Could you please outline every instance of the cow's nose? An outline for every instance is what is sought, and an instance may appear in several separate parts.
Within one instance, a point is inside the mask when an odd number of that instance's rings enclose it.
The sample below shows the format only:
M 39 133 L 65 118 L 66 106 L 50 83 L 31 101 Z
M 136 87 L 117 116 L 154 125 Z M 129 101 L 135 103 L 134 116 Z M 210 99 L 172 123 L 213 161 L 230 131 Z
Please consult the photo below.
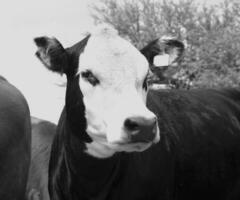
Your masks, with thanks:
M 153 141 L 156 135 L 157 131 L 157 121 L 156 117 L 149 118 L 139 117 L 130 117 L 132 118 L 127 118 L 124 123 L 124 127 L 129 137 L 131 142 L 149 142 Z

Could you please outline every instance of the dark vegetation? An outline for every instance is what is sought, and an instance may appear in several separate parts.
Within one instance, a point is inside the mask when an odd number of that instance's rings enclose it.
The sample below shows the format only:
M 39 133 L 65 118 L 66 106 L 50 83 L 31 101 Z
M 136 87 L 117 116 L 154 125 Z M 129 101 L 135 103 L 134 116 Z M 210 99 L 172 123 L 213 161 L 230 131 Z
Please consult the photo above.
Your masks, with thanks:
M 171 0 L 124 0 L 120 1 L 112 0 L 100 0 L 100 4 L 93 6 L 93 16 L 96 23 L 105 22 L 111 24 L 118 30 L 120 35 L 131 41 L 136 47 L 141 48 L 148 43 L 148 42 L 164 35 L 170 35 L 184 42 L 186 47 L 185 54 L 178 66 L 168 70 L 174 71 L 171 78 L 185 88 L 190 76 L 192 83 L 191 87 L 240 87 L 240 0 L 224 0 L 220 3 L 207 5 L 201 4 L 197 4 L 196 0 L 179 0 L 178 2 Z

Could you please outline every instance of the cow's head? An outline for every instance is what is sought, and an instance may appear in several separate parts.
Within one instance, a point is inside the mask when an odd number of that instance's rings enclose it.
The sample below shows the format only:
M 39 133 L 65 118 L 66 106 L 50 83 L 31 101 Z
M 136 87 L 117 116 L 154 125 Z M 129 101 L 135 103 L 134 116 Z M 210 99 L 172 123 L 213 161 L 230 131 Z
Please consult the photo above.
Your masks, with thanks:
M 163 53 L 162 48 L 158 48 L 158 52 L 156 55 L 156 47 L 164 42 L 158 39 L 141 52 L 128 42 L 119 36 L 115 30 L 106 26 L 99 28 L 94 32 L 72 47 L 64 49 L 62 45 L 55 38 L 41 37 L 34 40 L 38 47 L 37 56 L 48 69 L 60 73 L 65 73 L 67 77 L 66 108 L 69 119 L 73 121 L 80 124 L 84 121 L 86 125 L 82 124 L 90 140 L 86 138 L 86 152 L 97 157 L 108 157 L 112 155 L 116 152 L 125 151 L 125 152 L 142 151 L 150 147 L 153 143 L 157 143 L 160 138 L 156 115 L 146 107 L 146 97 L 148 89 L 147 82 L 147 78 L 149 70 L 149 62 L 153 59 L 151 51 L 154 52 L 155 56 Z M 166 40 L 164 44 L 169 46 L 167 53 L 173 53 L 169 56 L 177 56 L 171 61 L 175 61 L 178 56 L 170 40 Z M 82 134 L 80 130 L 75 129 L 76 134 Z M 79 118 L 84 118 L 85 120 Z

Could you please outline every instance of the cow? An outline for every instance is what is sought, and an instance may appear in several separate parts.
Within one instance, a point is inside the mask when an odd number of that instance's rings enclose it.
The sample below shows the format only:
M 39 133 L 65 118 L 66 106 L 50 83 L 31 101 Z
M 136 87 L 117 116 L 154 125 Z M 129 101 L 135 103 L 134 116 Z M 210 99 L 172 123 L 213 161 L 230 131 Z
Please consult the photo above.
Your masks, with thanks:
M 48 187 L 51 200 L 75 200 L 79 199 L 112 200 L 165 200 L 240 199 L 240 91 L 236 89 L 156 90 L 149 90 L 147 82 L 149 66 L 153 64 L 156 55 L 160 62 L 161 54 L 170 65 L 180 58 L 184 50 L 184 45 L 176 39 L 163 37 L 155 40 L 141 50 L 136 49 L 131 43 L 119 36 L 116 30 L 107 26 L 100 26 L 79 42 L 66 49 L 56 38 L 38 37 L 34 39 L 37 49 L 36 55 L 49 70 L 61 74 L 65 74 L 67 78 L 65 103 L 52 144 L 49 164 Z
M 41 119 L 32 116 L 31 118 L 32 130 L 32 134 L 31 161 L 28 180 L 27 187 L 27 192 L 28 200 L 49 200 L 48 189 L 48 167 L 49 163 L 51 146 L 56 130 L 56 126 L 54 123 Z
M 0 200 L 22 200 L 26 198 L 25 194 L 29 168 L 30 162 L 31 148 L 31 134 L 30 113 L 28 105 L 26 99 L 18 89 L 7 81 L 4 77 L 0 76 Z

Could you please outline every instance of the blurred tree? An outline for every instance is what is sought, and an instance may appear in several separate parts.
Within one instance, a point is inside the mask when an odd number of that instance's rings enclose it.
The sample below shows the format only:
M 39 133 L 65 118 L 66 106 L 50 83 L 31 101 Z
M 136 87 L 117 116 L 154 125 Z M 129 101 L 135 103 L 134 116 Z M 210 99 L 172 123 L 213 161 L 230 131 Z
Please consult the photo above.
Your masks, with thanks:
M 163 35 L 171 35 L 181 40 L 185 43 L 186 49 L 185 55 L 175 73 L 174 78 L 177 79 L 179 73 L 181 77 L 194 74 L 193 87 L 217 87 L 240 86 L 240 0 L 224 0 L 220 3 L 216 5 L 203 5 L 197 4 L 196 0 L 181 0 L 177 1 L 171 0 L 123 0 L 119 1 L 113 0 L 100 0 L 101 3 L 93 7 L 93 16 L 97 24 L 104 22 L 111 24 L 118 30 L 120 35 L 131 41 L 137 48 L 141 48 L 149 42 Z

